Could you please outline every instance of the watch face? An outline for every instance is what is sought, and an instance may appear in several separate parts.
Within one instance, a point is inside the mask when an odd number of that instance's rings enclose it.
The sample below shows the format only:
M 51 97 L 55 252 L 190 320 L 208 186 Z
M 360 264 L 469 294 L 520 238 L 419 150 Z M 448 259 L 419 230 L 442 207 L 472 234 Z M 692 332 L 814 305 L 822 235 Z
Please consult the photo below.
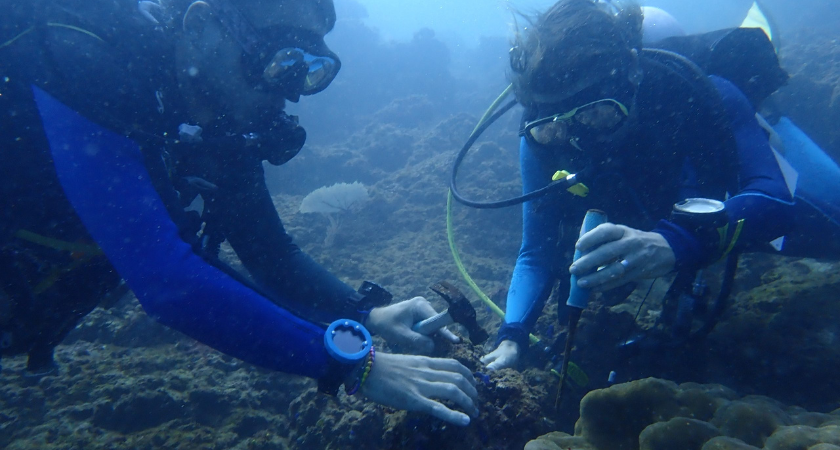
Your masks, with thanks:
M 372 346 L 372 340 L 369 332 L 359 323 L 355 321 L 347 319 L 339 319 L 331 324 L 327 329 L 324 336 L 324 344 L 328 354 L 343 364 L 353 364 L 363 359 Z
M 357 332 L 350 328 L 338 328 L 334 331 L 333 342 L 338 350 L 348 354 L 354 354 L 364 350 L 366 346 L 365 336 L 361 332 Z
M 716 229 L 725 226 L 728 222 L 728 217 L 724 203 L 717 200 L 700 198 L 690 198 L 674 205 L 670 220 L 674 223 L 692 233 L 711 232 L 713 237 L 717 239 L 718 234 Z
M 724 204 L 718 200 L 699 198 L 689 198 L 673 206 L 676 211 L 692 214 L 703 214 L 716 213 L 724 210 Z

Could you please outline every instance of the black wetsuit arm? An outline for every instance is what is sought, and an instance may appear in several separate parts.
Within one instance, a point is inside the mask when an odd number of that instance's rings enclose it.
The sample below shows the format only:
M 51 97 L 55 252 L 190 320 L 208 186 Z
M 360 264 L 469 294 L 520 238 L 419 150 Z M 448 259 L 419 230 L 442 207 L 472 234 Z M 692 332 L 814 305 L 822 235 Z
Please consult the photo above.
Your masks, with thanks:
M 286 232 L 265 184 L 262 165 L 245 162 L 244 167 L 230 170 L 229 175 L 223 179 L 220 188 L 221 193 L 213 196 L 210 205 L 226 237 L 246 268 L 258 283 L 287 299 L 291 299 L 295 304 L 282 305 L 310 318 L 326 322 L 339 318 L 354 318 L 360 314 L 346 302 L 347 298 L 356 295 L 355 290 L 341 281 L 303 252 Z

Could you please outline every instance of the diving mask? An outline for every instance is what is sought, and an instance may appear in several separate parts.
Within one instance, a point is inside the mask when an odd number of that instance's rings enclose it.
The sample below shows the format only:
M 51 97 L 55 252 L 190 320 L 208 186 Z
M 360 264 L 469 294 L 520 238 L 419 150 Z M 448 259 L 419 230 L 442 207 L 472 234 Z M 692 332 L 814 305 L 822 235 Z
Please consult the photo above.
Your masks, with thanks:
M 279 49 L 262 71 L 262 81 L 269 85 L 290 88 L 302 95 L 312 95 L 326 88 L 336 76 L 341 64 L 335 55 L 327 56 L 318 56 L 297 47 Z
M 305 29 L 286 26 L 278 26 L 257 30 L 244 15 L 227 0 L 208 0 L 210 4 L 223 26 L 232 34 L 243 50 L 243 64 L 253 85 L 258 88 L 280 90 L 286 99 L 297 103 L 301 95 L 313 95 L 327 88 L 342 67 L 338 56 L 329 49 L 323 41 L 323 37 Z
M 578 142 L 582 136 L 605 135 L 615 132 L 626 120 L 629 116 L 629 110 L 623 103 L 611 98 L 605 98 L 581 105 L 562 113 L 555 114 L 525 123 L 521 133 L 528 141 L 544 146 L 556 146 L 568 143 L 580 150 Z

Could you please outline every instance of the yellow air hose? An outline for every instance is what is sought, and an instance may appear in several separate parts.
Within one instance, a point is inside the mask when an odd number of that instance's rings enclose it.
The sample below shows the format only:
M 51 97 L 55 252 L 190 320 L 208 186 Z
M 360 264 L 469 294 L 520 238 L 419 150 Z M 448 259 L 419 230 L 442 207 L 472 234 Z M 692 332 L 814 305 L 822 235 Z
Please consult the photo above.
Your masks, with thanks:
M 482 291 L 469 274 L 463 264 L 455 243 L 452 221 L 452 202 L 453 196 L 451 190 L 448 191 L 446 210 L 446 224 L 448 243 L 455 263 L 460 273 L 468 285 L 489 308 L 501 318 L 504 319 L 505 315 L 503 311 Z M 486 121 L 512 90 L 512 85 L 509 85 L 490 106 L 479 121 L 470 136 L 471 137 Z M 540 342 L 539 338 L 530 333 L 529 337 L 532 344 Z

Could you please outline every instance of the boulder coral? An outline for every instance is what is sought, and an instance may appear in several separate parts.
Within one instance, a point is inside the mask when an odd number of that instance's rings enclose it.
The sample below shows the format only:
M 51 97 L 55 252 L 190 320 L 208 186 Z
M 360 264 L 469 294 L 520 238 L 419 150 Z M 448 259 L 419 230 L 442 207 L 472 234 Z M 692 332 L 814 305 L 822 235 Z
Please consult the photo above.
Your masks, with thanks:
M 776 450 L 824 450 L 840 448 L 840 411 L 825 414 L 805 411 L 798 407 L 790 407 L 767 397 L 755 396 L 738 397 L 732 390 L 719 385 L 703 385 L 695 383 L 678 384 L 667 380 L 647 378 L 589 392 L 580 403 L 580 418 L 576 424 L 574 436 L 558 432 L 550 433 L 526 444 L 525 450 L 746 450 L 753 449 Z

